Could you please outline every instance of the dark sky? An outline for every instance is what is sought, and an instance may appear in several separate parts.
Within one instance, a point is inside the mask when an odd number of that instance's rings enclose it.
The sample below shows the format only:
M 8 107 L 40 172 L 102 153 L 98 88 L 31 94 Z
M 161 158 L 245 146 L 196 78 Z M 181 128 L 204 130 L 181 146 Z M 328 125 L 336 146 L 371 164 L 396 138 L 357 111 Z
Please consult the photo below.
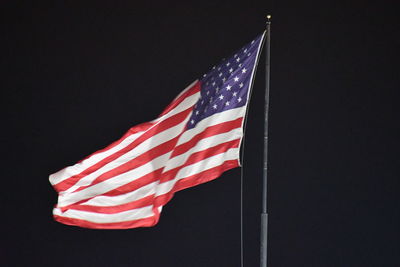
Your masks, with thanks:
M 333 266 L 400 266 L 399 203 L 399 65 L 399 18 L 392 1 L 274 1 L 253 2 L 215 1 L 182 2 L 154 1 L 61 1 L 32 3 L 20 1 L 4 1 L 1 5 L 2 73 L 1 77 L 3 169 L 2 174 L 2 228 L 0 258 L 3 266 L 120 266 L 229 267 L 240 266 L 240 169 L 230 170 L 214 181 L 179 192 L 164 209 L 159 223 L 156 227 L 125 230 L 92 230 L 63 225 L 52 220 L 51 211 L 57 196 L 48 181 L 48 175 L 111 143 L 133 125 L 154 119 L 181 90 L 219 61 L 263 31 L 266 13 L 272 10 L 272 78 L 271 85 L 268 204 L 269 216 L 269 266 Z M 246 141 L 244 199 L 244 248 L 245 266 L 258 266 L 261 201 L 264 67 L 261 59 L 249 114 Z

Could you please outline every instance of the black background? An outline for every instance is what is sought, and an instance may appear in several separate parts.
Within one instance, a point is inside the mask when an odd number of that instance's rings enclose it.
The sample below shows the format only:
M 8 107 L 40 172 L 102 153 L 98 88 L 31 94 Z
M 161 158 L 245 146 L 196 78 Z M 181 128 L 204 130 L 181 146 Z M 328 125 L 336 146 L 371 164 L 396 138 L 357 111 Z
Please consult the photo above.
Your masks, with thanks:
M 215 181 L 179 192 L 164 209 L 159 223 L 156 227 L 125 230 L 92 230 L 63 225 L 53 221 L 51 211 L 57 196 L 48 181 L 48 175 L 111 143 L 133 125 L 154 119 L 181 90 L 219 61 L 263 31 L 266 12 L 273 12 L 268 206 L 269 212 L 269 266 L 400 266 L 399 249 L 399 114 L 398 109 L 399 71 L 397 54 L 399 47 L 399 21 L 393 1 L 276 1 L 255 2 L 213 1 L 181 2 L 155 1 L 61 1 L 33 3 L 17 1 L 2 2 L 2 73 L 1 77 L 2 123 L 2 208 L 1 265 L 6 266 L 229 266 L 240 266 L 240 169 L 229 170 Z M 262 59 L 258 70 L 248 121 L 245 162 L 244 207 L 244 238 L 245 266 L 258 266 L 261 199 L 264 68 Z

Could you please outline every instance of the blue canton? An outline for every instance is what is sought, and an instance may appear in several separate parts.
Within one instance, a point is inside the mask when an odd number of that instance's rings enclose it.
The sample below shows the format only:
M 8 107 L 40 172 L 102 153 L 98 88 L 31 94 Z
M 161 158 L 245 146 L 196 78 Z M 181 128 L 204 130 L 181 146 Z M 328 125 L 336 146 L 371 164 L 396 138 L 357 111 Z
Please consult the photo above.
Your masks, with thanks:
M 219 65 L 215 66 L 200 79 L 201 86 L 200 97 L 194 108 L 193 112 L 187 124 L 188 129 L 195 127 L 198 122 L 216 113 L 243 106 L 247 103 L 248 91 L 251 83 L 252 73 L 256 62 L 257 52 L 262 41 L 262 34 L 250 43 L 237 51 L 232 57 L 222 60 Z

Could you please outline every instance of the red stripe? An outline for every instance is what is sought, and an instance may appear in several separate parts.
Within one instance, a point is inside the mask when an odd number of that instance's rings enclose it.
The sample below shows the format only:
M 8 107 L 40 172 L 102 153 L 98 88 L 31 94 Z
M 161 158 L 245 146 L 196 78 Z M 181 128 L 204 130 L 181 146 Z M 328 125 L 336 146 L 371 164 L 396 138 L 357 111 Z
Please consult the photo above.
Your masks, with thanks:
M 116 159 L 134 148 L 141 143 L 159 133 L 167 129 L 177 125 L 183 121 L 189 114 L 192 110 L 192 107 L 191 107 L 165 120 L 158 123 L 158 124 L 151 128 L 138 138 L 126 147 L 115 153 L 109 156 L 97 163 L 86 169 L 80 173 L 69 178 L 53 186 L 59 193 L 66 190 L 77 183 L 81 179 L 112 161 Z
M 142 176 L 142 177 L 131 182 L 123 185 L 106 193 L 102 194 L 104 196 L 115 196 L 128 193 L 136 190 L 142 187 L 158 180 L 159 180 L 162 174 L 163 170 L 163 168 L 154 171 L 146 175 Z
M 207 182 L 213 180 L 217 178 L 224 172 L 228 170 L 239 166 L 238 160 L 229 160 L 220 165 L 215 167 L 196 174 L 180 180 L 175 184 L 172 190 L 167 193 L 163 195 L 157 196 L 154 200 L 154 207 L 163 206 L 171 200 L 175 192 Z
M 179 171 L 183 168 L 188 166 L 206 159 L 212 156 L 214 156 L 218 154 L 224 153 L 229 149 L 238 147 L 240 142 L 240 139 L 234 139 L 236 140 L 229 141 L 218 145 L 213 147 L 210 147 L 204 150 L 198 152 L 192 153 L 182 165 L 168 171 L 164 173 L 160 180 L 160 184 L 161 183 L 174 179 Z
M 182 102 L 188 97 L 200 91 L 201 87 L 201 84 L 198 80 L 193 86 L 180 96 L 168 105 L 164 110 L 159 116 L 160 117 L 168 113 Z
M 84 211 L 93 212 L 97 213 L 112 214 L 121 212 L 134 209 L 141 208 L 151 205 L 152 205 L 154 197 L 154 194 L 153 194 L 146 197 L 133 201 L 123 204 L 112 206 L 104 206 L 82 205 L 74 205 L 69 207 L 69 209 L 79 210 Z
M 65 217 L 60 216 L 56 215 L 53 215 L 54 219 L 59 222 L 64 224 L 94 229 L 125 229 L 141 227 L 149 227 L 153 226 L 158 222 L 158 218 L 155 216 L 143 219 L 128 221 L 112 223 L 96 223 L 85 220 Z
M 204 130 L 196 135 L 189 141 L 176 147 L 172 153 L 171 158 L 177 156 L 186 152 L 193 147 L 201 140 L 205 138 L 213 136 L 219 134 L 228 132 L 236 128 L 240 128 L 242 124 L 243 118 L 239 118 L 234 120 L 225 122 L 205 128 Z

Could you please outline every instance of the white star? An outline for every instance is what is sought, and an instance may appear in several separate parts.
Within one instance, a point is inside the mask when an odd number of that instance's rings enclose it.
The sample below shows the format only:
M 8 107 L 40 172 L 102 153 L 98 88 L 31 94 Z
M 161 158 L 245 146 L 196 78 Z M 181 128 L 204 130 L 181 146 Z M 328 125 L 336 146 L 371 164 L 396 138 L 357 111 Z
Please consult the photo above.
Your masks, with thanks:
M 233 92 L 233 96 L 237 96 L 237 92 Z
M 216 87 L 216 91 L 218 94 L 219 90 L 219 87 Z
M 227 106 L 229 106 L 230 102 L 228 101 L 224 104 Z
M 196 111 L 195 114 L 198 115 L 199 113 L 199 111 Z
M 225 97 L 222 95 L 220 95 L 219 98 L 221 100 Z
M 217 105 L 215 103 L 213 106 L 214 109 L 217 109 Z
M 240 83 L 239 86 L 241 89 L 243 87 L 243 83 Z
M 239 56 L 236 60 L 238 63 L 240 60 Z
M 229 69 L 229 72 L 232 73 L 233 72 L 233 68 Z
M 248 53 L 248 56 L 252 55 L 250 54 L 252 53 Z
M 230 65 L 229 61 L 227 64 L 226 62 L 226 66 L 229 66 Z
M 219 72 L 219 77 L 223 76 L 222 75 L 222 71 L 220 74 Z
M 239 103 L 240 101 L 241 103 L 242 98 L 240 97 L 237 99 Z
M 245 54 L 247 51 L 247 47 L 244 51 Z
M 240 79 L 236 76 L 235 78 L 234 78 L 235 83 L 236 82 Z
M 242 73 L 246 73 L 247 69 L 245 68 L 243 68 L 242 71 Z
M 203 77 L 206 77 L 208 75 L 204 74 Z
M 237 66 L 242 67 L 242 63 L 241 63 Z
M 215 69 L 216 67 L 214 65 L 212 69 Z
M 211 96 L 209 102 L 210 103 L 212 103 L 213 98 Z
M 206 95 L 209 95 L 209 91 L 208 92 L 207 90 Z
M 192 124 L 194 124 L 194 120 L 192 118 L 191 123 Z
M 212 84 L 214 87 L 216 83 L 214 82 Z
M 256 41 L 254 40 L 250 43 L 252 44 Z
M 228 91 L 231 90 L 231 86 L 229 84 L 226 88 Z
M 204 104 L 204 100 L 202 100 L 201 103 L 201 105 Z
M 220 71 L 221 69 L 221 67 L 217 67 L 219 68 L 216 70 Z
M 234 57 L 235 59 L 237 56 L 237 54 L 235 54 Z
M 224 83 L 226 80 L 225 76 L 222 80 Z

